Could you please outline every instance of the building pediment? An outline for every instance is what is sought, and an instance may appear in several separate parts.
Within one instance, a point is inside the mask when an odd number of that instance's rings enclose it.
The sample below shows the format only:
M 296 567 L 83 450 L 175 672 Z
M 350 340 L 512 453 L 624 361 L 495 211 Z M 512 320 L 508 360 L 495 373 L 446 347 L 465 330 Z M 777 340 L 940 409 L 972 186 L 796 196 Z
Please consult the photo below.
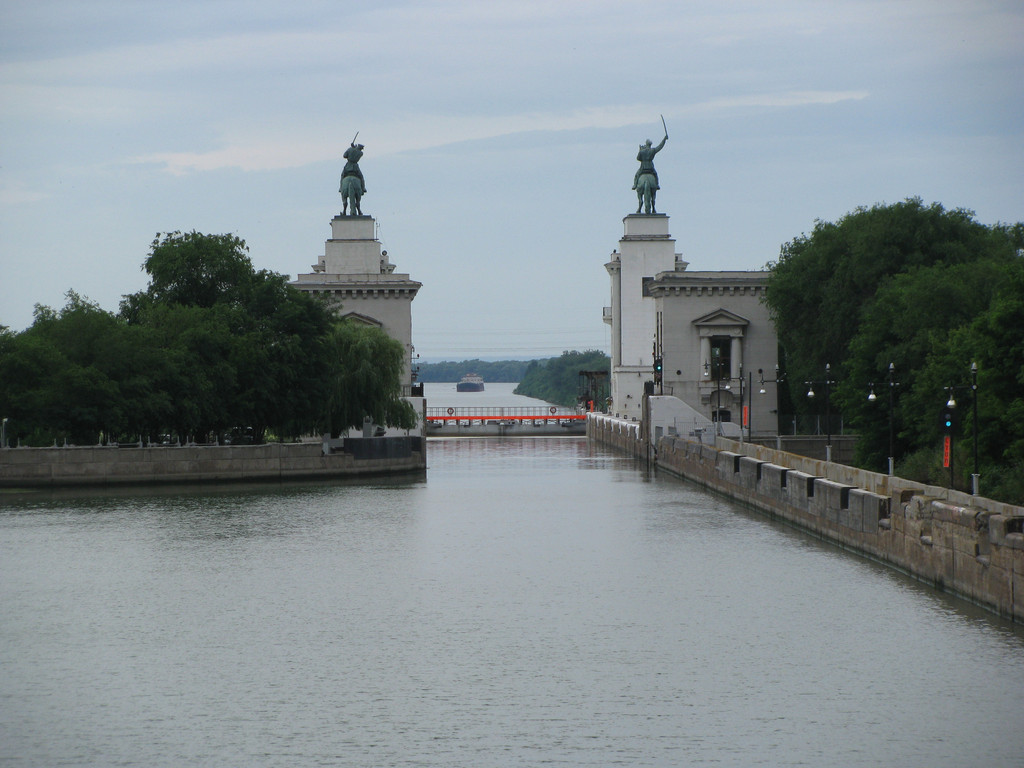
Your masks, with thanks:
M 341 319 L 351 320 L 353 322 L 363 325 L 381 328 L 383 324 L 378 320 L 369 316 L 356 312 L 350 312 L 341 316 Z
M 694 319 L 692 324 L 701 328 L 742 327 L 749 325 L 749 320 L 739 315 L 724 308 L 718 308 L 709 313 Z

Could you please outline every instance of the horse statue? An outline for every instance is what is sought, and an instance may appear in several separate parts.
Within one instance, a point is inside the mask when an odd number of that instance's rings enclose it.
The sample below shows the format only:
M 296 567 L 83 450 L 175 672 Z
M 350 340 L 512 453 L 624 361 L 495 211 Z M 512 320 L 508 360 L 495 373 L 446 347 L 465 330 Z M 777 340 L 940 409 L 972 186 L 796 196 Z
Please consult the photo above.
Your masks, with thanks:
M 637 178 L 637 183 L 636 188 L 638 200 L 638 204 L 637 213 L 653 214 L 656 213 L 655 206 L 656 193 L 659 187 L 656 176 L 652 173 L 642 173 Z
M 364 190 L 362 179 L 354 175 L 343 176 L 341 180 L 340 191 L 343 201 L 343 215 L 347 215 L 350 202 L 353 216 L 361 216 L 361 199 Z
M 343 156 L 348 160 L 342 173 L 339 191 L 343 200 L 343 210 L 342 215 L 348 215 L 349 204 L 351 203 L 353 216 L 361 216 L 361 196 L 366 193 L 365 182 L 358 163 L 363 154 L 364 145 L 355 143 L 355 137 Z

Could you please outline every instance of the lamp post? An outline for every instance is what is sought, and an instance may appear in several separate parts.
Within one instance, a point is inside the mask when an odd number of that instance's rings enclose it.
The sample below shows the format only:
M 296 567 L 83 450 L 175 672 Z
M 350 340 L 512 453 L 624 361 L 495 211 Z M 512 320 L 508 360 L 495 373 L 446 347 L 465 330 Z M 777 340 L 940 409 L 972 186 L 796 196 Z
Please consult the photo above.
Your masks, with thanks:
M 977 409 L 978 393 L 978 385 L 977 381 L 978 367 L 976 362 L 972 362 L 970 369 L 971 381 L 970 385 L 952 385 L 944 388 L 949 395 L 946 407 L 950 409 L 956 408 L 955 391 L 970 389 L 972 393 L 972 405 L 973 457 L 974 471 L 972 475 L 972 495 L 979 495 L 980 478 L 978 456 L 978 413 Z M 952 439 L 953 425 L 950 425 L 950 489 L 954 488 Z
M 747 412 L 746 416 L 748 437 L 748 441 L 752 441 L 753 436 L 752 423 L 753 410 L 752 403 L 753 399 L 752 397 L 753 393 L 752 378 L 753 372 L 752 370 L 748 372 L 747 403 Z
M 895 370 L 894 363 L 890 363 L 887 371 L 886 380 L 889 389 L 888 410 L 889 444 L 888 467 L 888 473 L 891 477 L 894 473 L 894 388 L 900 384 L 895 381 Z M 871 389 L 868 398 L 869 402 L 875 402 L 877 397 L 874 391 L 875 384 L 873 382 L 869 384 Z
M 721 375 L 721 356 L 716 354 L 716 350 L 712 350 L 712 362 L 705 361 L 704 366 L 704 374 L 706 378 L 713 373 L 715 378 L 716 386 L 716 394 L 715 415 L 714 420 L 716 424 L 716 435 L 722 435 L 721 422 L 721 384 L 722 380 Z M 730 388 L 727 383 L 726 389 Z
M 974 472 L 972 475 L 972 494 L 976 496 L 979 495 L 980 478 L 978 458 L 978 443 L 979 439 L 978 426 L 978 387 L 977 383 L 978 369 L 977 363 L 972 361 L 970 370 L 972 379 L 971 387 L 972 391 L 973 431 L 973 448 Z
M 955 489 L 954 459 L 955 453 L 954 449 L 955 445 L 955 422 L 954 413 L 950 411 L 948 416 L 944 417 L 945 421 L 944 425 L 947 432 L 946 439 L 948 442 L 948 460 L 950 472 L 950 490 Z M 948 394 L 948 399 L 946 405 L 947 409 L 955 409 L 956 403 L 954 392 L 956 387 L 952 386 L 944 388 Z
M 8 417 L 3 417 L 2 422 L 0 425 L 0 448 L 7 448 L 6 425 L 8 421 Z
M 831 434 L 830 411 L 830 391 L 831 385 L 835 383 L 830 377 L 831 373 L 830 364 L 827 363 L 825 367 L 825 379 L 822 381 L 805 381 L 808 387 L 807 397 L 812 399 L 816 396 L 813 388 L 815 384 L 823 384 L 825 388 L 825 400 L 826 422 L 827 437 L 826 448 L 826 462 L 831 462 Z
M 780 373 L 780 369 L 777 363 L 774 370 L 775 374 L 775 379 L 765 379 L 763 369 L 758 369 L 760 384 L 759 394 L 766 394 L 765 383 L 783 383 L 785 380 L 784 376 Z M 775 410 L 777 421 L 778 422 L 778 416 L 779 404 L 778 391 L 776 391 L 776 410 Z M 778 424 L 777 425 L 777 436 L 778 434 Z
M 743 413 L 745 392 L 744 391 L 744 382 L 742 374 L 742 366 L 740 366 L 738 371 L 739 397 L 740 415 L 739 419 L 740 433 L 740 442 L 743 443 L 743 431 L 744 423 Z M 729 381 L 731 382 L 731 377 Z

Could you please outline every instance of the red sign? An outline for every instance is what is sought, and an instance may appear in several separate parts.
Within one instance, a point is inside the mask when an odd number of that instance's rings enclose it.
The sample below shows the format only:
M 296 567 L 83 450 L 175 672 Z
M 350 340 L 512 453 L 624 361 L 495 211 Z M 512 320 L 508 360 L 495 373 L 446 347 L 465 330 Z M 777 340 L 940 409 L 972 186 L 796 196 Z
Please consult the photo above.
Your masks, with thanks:
M 943 449 L 943 467 L 947 468 L 950 466 L 951 454 L 951 436 L 944 436 Z
M 749 406 L 744 405 L 742 409 L 742 426 L 749 428 Z

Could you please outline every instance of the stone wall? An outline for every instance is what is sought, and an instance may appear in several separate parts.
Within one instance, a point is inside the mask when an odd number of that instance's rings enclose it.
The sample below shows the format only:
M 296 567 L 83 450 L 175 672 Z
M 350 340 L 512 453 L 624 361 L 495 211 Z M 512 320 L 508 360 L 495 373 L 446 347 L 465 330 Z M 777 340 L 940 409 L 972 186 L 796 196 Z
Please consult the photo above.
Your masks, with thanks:
M 720 438 L 714 447 L 680 437 L 662 437 L 655 450 L 642 444 L 638 429 L 635 444 L 629 445 L 628 425 L 614 426 L 614 419 L 588 420 L 588 438 L 637 456 L 646 457 L 658 468 L 722 494 L 854 552 L 889 565 L 920 580 L 974 602 L 1016 622 L 1024 622 L 1024 508 L 937 487 L 923 486 L 899 478 Z
M 1024 622 L 1024 509 L 940 488 L 923 487 L 901 479 L 749 445 L 741 447 L 752 455 L 672 437 L 662 439 L 657 447 L 656 466 L 731 497 L 829 541 L 896 568 L 934 586 L 975 602 L 1017 622 Z
M 11 448 L 0 450 L 0 487 L 19 488 L 253 481 L 272 481 L 404 473 L 427 469 L 422 438 L 405 438 L 404 449 L 383 452 L 379 457 L 360 459 L 350 451 L 326 451 L 321 442 L 288 444 L 276 443 L 252 446 L 203 446 L 122 448 L 114 447 L 41 448 Z
M 639 422 L 628 421 L 597 413 L 590 413 L 587 418 L 586 425 L 588 439 L 607 445 L 639 458 L 647 459 L 647 444 L 642 439 Z

